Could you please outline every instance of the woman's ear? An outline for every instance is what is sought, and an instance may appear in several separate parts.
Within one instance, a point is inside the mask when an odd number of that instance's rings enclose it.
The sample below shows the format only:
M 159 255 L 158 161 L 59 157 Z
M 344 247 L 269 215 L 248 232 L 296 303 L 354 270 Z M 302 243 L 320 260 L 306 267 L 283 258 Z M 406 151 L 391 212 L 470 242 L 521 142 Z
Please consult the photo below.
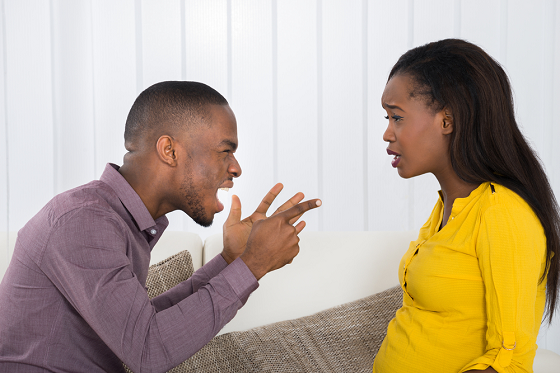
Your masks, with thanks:
M 156 146 L 156 151 L 159 159 L 170 166 L 174 167 L 177 165 L 176 146 L 174 139 L 171 136 L 165 135 L 160 137 L 157 141 Z
M 442 112 L 443 116 L 442 125 L 442 130 L 444 135 L 448 135 L 452 133 L 454 125 L 453 118 L 451 111 L 449 109 L 445 108 Z

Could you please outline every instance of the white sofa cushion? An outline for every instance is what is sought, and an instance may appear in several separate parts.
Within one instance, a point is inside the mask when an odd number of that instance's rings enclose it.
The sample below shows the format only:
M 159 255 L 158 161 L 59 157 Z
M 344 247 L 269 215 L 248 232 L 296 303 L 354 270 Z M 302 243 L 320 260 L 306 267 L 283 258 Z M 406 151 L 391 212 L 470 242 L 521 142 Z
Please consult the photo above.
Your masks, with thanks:
M 331 307 L 355 300 L 380 292 L 398 284 L 397 269 L 401 258 L 408 248 L 410 241 L 416 239 L 417 232 L 304 232 L 300 234 L 300 252 L 290 265 L 266 275 L 260 281 L 260 287 L 252 294 L 247 303 L 230 323 L 225 326 L 221 333 L 246 330 L 250 328 L 309 315 Z M 204 244 L 204 259 L 205 263 L 223 250 L 222 235 L 218 234 L 209 237 Z

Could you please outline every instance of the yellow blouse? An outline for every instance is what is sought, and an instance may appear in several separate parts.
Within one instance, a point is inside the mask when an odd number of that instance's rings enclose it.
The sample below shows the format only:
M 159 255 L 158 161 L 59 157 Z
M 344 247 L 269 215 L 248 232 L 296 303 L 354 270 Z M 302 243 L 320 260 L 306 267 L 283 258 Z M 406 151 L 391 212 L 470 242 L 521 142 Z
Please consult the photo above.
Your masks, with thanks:
M 389 324 L 387 334 L 374 361 L 373 372 L 383 373 L 414 372 L 463 372 L 471 369 L 483 370 L 490 366 L 498 372 L 531 372 L 537 346 L 536 341 L 545 305 L 546 279 L 539 284 L 539 280 L 545 268 L 546 254 L 546 240 L 540 221 L 525 201 L 515 193 L 502 186 L 486 182 L 482 184 L 467 197 L 455 200 L 448 223 L 440 230 L 444 208 L 441 195 L 428 220 L 420 230 L 418 239 L 412 242 L 399 267 L 399 280 L 404 291 L 403 305 Z

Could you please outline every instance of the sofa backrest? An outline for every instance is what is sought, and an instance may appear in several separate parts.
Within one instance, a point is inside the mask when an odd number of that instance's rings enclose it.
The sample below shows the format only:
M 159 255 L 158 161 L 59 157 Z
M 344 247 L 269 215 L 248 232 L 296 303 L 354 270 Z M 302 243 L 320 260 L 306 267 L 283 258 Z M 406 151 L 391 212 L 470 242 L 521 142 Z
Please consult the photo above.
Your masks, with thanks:
M 268 274 L 259 281 L 260 285 L 234 319 L 224 327 L 220 334 L 229 332 L 246 330 L 250 328 L 309 315 L 337 305 L 353 301 L 398 285 L 398 266 L 411 241 L 416 239 L 418 232 L 309 232 L 303 231 L 300 235 L 300 252 L 290 265 Z M 222 234 L 217 234 L 207 238 L 204 246 L 203 263 L 207 262 L 222 251 Z
M 194 233 L 181 231 L 165 231 L 164 233 L 154 247 L 151 253 L 150 265 L 153 265 L 183 250 L 188 250 L 192 258 L 193 266 L 195 271 L 201 267 L 203 263 L 203 244 L 199 235 Z

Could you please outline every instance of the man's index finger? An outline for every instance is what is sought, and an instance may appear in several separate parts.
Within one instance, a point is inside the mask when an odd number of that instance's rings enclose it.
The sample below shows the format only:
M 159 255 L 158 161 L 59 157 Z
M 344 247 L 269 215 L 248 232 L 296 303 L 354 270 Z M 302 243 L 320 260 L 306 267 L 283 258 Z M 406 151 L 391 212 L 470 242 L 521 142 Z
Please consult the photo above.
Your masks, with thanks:
M 319 199 L 314 199 L 312 200 L 304 201 L 278 214 L 288 221 L 293 218 L 306 212 L 310 210 L 321 206 L 323 202 Z

